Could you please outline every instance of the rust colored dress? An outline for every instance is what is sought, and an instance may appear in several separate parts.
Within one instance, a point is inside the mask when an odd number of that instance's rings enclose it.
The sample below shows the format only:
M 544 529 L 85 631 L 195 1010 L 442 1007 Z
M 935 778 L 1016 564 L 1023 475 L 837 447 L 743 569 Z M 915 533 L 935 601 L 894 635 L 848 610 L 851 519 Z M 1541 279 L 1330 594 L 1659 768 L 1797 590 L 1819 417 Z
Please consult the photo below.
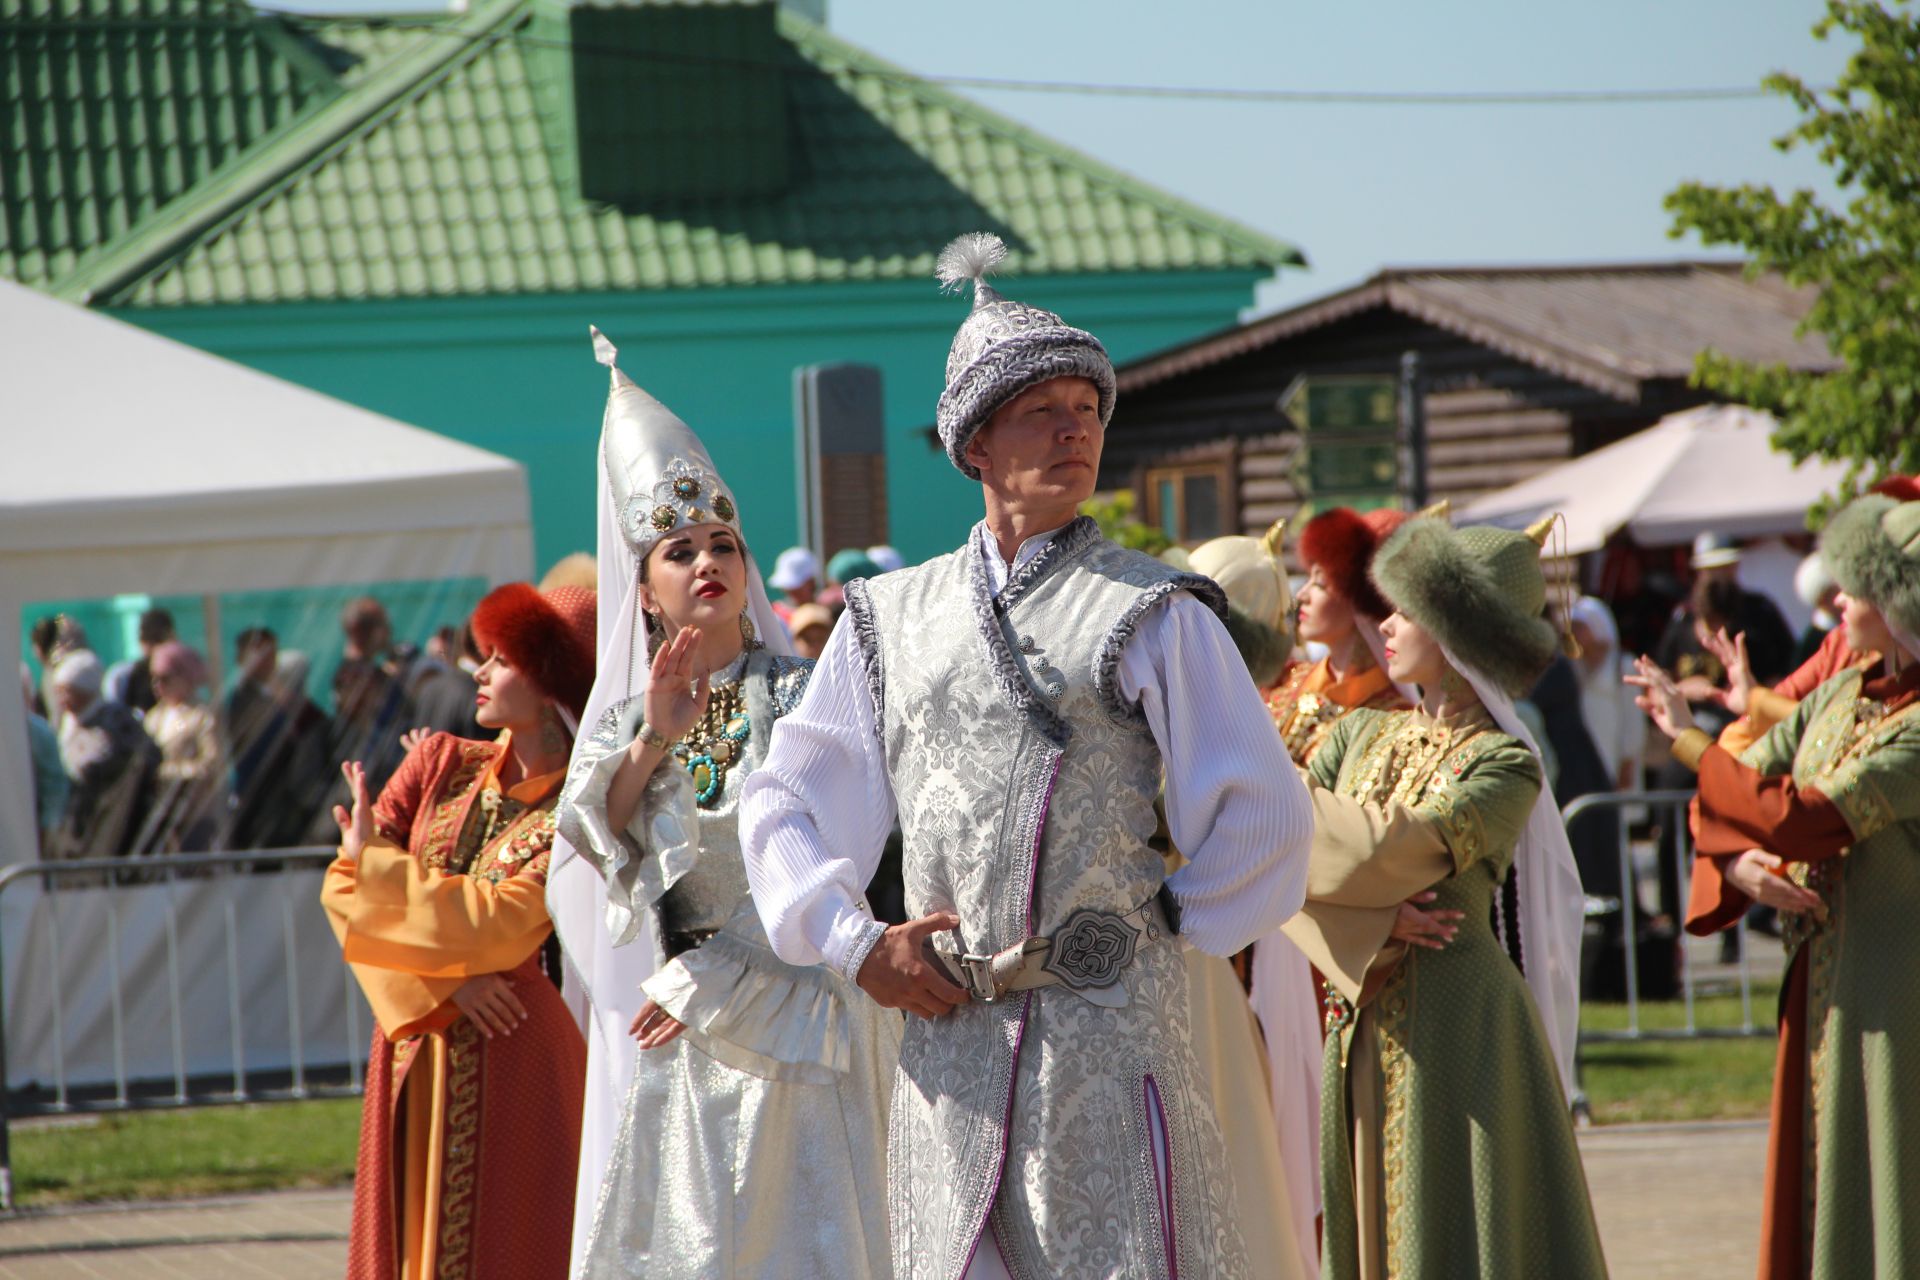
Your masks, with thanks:
M 383 790 L 375 806 L 376 835 L 356 861 L 338 857 L 327 871 L 321 899 L 376 1018 L 366 1080 L 349 1252 L 349 1280 L 539 1280 L 566 1276 L 585 1070 L 585 1042 L 542 965 L 541 950 L 551 931 L 543 893 L 563 769 L 502 788 L 498 773 L 509 752 L 508 738 L 482 743 L 440 733 L 416 746 Z M 469 977 L 487 972 L 506 975 L 529 1016 L 507 1036 L 487 1039 L 450 999 Z

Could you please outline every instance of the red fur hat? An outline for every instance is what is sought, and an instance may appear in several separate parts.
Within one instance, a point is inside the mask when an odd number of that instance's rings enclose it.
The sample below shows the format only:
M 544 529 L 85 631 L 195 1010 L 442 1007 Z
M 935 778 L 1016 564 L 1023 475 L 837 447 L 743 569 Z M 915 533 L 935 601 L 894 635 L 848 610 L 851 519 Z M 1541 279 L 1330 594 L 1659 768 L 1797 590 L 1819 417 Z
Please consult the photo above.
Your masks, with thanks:
M 1368 569 L 1379 546 L 1408 518 L 1408 512 L 1387 508 L 1361 513 L 1349 507 L 1334 507 L 1313 517 L 1303 528 L 1297 545 L 1301 559 L 1310 568 L 1319 566 L 1332 590 L 1350 603 L 1359 614 L 1377 622 L 1394 612 L 1371 582 Z
M 1872 487 L 1870 492 L 1890 497 L 1897 501 L 1904 502 L 1920 500 L 1920 477 L 1895 475 Z
M 476 607 L 471 622 L 474 639 L 483 655 L 498 650 L 513 667 L 526 674 L 547 696 L 578 718 L 584 711 L 595 677 L 597 637 L 596 592 L 577 586 L 558 586 L 543 593 L 527 583 L 508 583 L 489 593 Z

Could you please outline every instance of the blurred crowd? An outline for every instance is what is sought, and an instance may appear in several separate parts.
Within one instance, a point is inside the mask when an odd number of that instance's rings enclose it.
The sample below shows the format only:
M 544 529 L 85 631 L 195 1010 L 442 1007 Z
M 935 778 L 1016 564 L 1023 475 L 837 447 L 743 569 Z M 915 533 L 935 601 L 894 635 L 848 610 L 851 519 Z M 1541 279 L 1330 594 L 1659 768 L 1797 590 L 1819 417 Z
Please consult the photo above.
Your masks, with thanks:
M 1565 608 L 1565 629 L 1579 647 L 1578 657 L 1557 659 L 1521 706 L 1541 742 L 1555 799 L 1561 807 L 1595 793 L 1694 789 L 1695 775 L 1673 759 L 1634 704 L 1634 689 L 1622 682 L 1642 652 L 1677 679 L 1702 727 L 1716 735 L 1744 713 L 1747 689 L 1778 683 L 1818 649 L 1839 623 L 1834 604 L 1838 589 L 1817 554 L 1780 556 L 1781 544 L 1770 541 L 1749 548 L 1717 533 L 1702 533 L 1691 546 L 1686 587 L 1652 576 L 1612 607 L 1594 596 L 1577 597 Z M 1592 927 L 1604 934 L 1606 946 L 1589 949 L 1598 966 L 1587 974 L 1586 995 L 1616 999 L 1624 993 L 1624 923 L 1618 829 L 1622 810 L 1589 812 L 1570 823 L 1569 836 L 1587 893 Z M 1672 821 L 1647 831 L 1658 852 L 1656 902 L 1635 921 L 1642 994 L 1655 999 L 1672 994 L 1679 982 L 1679 929 L 1683 914 L 1680 834 Z M 1777 932 L 1773 910 L 1756 906 L 1748 924 L 1763 932 Z M 1788 615 L 1808 620 L 1798 635 Z
M 247 627 L 235 636 L 231 676 L 223 694 L 213 695 L 206 658 L 178 638 L 174 619 L 166 609 L 149 609 L 138 620 L 138 657 L 109 667 L 101 662 L 79 621 L 62 614 L 37 619 L 28 637 L 44 674 L 37 687 L 23 663 L 41 854 L 47 858 L 141 857 L 173 853 L 279 848 L 336 842 L 330 807 L 339 799 L 341 762 L 363 760 L 377 789 L 402 760 L 402 733 L 420 727 L 482 737 L 473 719 L 477 655 L 464 627 L 441 626 L 423 645 L 396 644 L 387 610 L 376 598 L 363 595 L 342 610 L 343 653 L 330 678 L 331 714 L 308 695 L 313 664 L 303 651 L 282 649 L 273 630 Z
M 138 621 L 138 657 L 109 666 L 96 654 L 80 621 L 60 613 L 37 619 L 28 638 L 43 672 L 38 685 L 22 664 L 41 853 L 46 858 L 142 857 L 172 853 L 285 848 L 336 843 L 332 806 L 346 800 L 339 767 L 350 759 L 362 762 L 375 795 L 399 765 L 413 730 L 444 731 L 466 738 L 487 738 L 474 719 L 475 673 L 481 662 L 467 625 L 441 626 L 421 644 L 397 643 L 387 609 L 371 595 L 348 601 L 340 616 L 343 652 L 329 679 L 331 712 L 310 697 L 313 664 L 306 652 L 282 648 L 273 630 L 252 626 L 236 634 L 225 692 L 212 690 L 206 657 L 179 639 L 174 618 L 165 608 L 148 609 Z M 780 598 L 774 604 L 802 656 L 817 657 L 844 608 L 843 583 L 902 566 L 898 551 L 880 546 L 837 552 L 822 566 L 814 552 L 796 546 L 781 554 L 768 581 Z M 592 573 L 564 561 L 555 572 Z
M 770 602 L 792 636 L 796 653 L 805 658 L 818 658 L 845 608 L 844 584 L 905 567 L 900 553 L 889 545 L 876 545 L 865 550 L 843 549 L 830 557 L 823 568 L 813 550 L 795 545 L 780 553 L 766 583 L 778 595 Z

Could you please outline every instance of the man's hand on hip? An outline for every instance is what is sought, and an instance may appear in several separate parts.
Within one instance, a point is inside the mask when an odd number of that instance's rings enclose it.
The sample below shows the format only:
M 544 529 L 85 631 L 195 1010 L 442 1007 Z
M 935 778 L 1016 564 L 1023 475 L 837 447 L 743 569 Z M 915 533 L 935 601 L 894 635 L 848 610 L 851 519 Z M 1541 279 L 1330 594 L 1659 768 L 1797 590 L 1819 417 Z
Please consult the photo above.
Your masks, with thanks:
M 889 926 L 863 963 L 856 976 L 857 985 L 881 1006 L 903 1009 L 929 1019 L 941 1016 L 969 998 L 966 991 L 952 983 L 922 951 L 932 933 L 957 928 L 960 917 L 950 912 L 938 912 L 903 924 Z

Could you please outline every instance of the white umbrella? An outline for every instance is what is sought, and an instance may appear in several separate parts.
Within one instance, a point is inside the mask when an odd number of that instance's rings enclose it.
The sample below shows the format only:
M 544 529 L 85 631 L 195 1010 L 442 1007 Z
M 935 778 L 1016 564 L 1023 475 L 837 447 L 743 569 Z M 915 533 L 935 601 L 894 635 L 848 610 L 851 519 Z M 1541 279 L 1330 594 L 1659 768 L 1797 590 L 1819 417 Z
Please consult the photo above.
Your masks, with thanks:
M 1769 445 L 1775 419 L 1763 412 L 1739 405 L 1707 405 L 1672 414 L 1639 433 L 1465 505 L 1459 522 L 1519 527 L 1557 511 L 1566 515 L 1568 554 L 1598 550 L 1612 534 L 1626 528 L 1642 545 L 1657 546 L 1685 542 L 1704 530 L 1744 538 L 1804 531 L 1807 509 L 1838 487 L 1845 470 L 1841 464 L 1813 461 L 1798 466 Z

